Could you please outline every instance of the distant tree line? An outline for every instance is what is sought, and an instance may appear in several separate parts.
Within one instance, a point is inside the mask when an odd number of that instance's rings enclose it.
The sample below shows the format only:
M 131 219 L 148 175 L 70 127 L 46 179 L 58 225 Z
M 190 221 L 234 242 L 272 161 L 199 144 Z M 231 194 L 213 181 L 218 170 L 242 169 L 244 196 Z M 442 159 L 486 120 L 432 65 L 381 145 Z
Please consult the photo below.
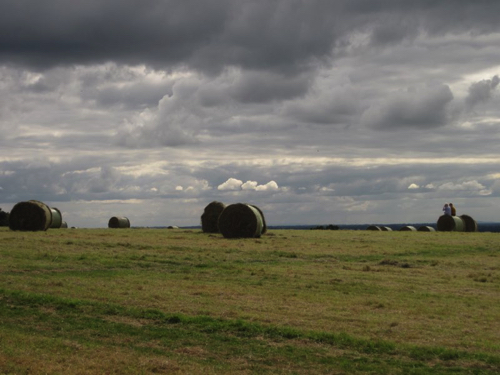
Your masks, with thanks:
M 0 209 L 0 227 L 9 226 L 9 213 L 2 211 L 1 207 Z

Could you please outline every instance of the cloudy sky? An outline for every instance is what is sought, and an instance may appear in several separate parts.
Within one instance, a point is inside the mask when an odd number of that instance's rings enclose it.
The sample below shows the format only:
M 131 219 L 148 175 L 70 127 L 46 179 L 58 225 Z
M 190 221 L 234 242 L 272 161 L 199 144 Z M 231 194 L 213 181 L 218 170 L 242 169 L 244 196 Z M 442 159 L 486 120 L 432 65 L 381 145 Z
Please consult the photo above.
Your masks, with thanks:
M 204 207 L 214 199 L 229 204 L 244 201 L 261 207 L 269 225 L 298 224 L 412 223 L 436 221 L 445 202 L 454 202 L 459 214 L 467 214 L 479 221 L 500 221 L 500 21 L 500 1 L 416 0 L 410 2 L 395 0 L 92 0 L 73 2 L 62 0 L 4 0 L 0 2 L 0 208 L 9 212 L 16 202 L 37 199 L 61 210 L 70 227 L 105 227 L 111 216 L 128 216 L 133 226 L 198 225 Z

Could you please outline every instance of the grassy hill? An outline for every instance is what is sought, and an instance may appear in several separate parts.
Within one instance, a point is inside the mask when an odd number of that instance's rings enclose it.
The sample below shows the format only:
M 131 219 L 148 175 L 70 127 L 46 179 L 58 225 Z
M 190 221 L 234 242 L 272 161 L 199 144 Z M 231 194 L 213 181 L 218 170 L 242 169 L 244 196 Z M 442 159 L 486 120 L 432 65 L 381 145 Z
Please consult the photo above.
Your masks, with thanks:
M 0 227 L 0 374 L 144 374 L 157 373 L 180 374 L 340 374 L 344 373 L 415 374 L 497 374 L 500 370 L 500 243 L 497 233 L 329 231 L 271 230 L 261 238 L 228 240 L 219 235 L 205 234 L 199 230 L 119 229 L 63 229 L 44 232 L 14 232 Z

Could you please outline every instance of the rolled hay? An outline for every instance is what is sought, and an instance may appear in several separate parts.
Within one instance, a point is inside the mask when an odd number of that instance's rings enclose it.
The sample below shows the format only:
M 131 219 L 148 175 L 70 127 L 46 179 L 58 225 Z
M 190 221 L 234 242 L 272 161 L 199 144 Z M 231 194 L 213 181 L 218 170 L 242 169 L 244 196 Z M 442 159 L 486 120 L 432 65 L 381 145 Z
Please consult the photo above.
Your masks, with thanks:
M 66 221 L 62 221 L 61 227 L 59 228 L 68 228 L 68 225 Z
M 434 228 L 430 226 L 420 226 L 418 229 L 418 231 L 429 232 L 434 232 L 436 231 L 435 228 Z
M 417 229 L 413 226 L 405 226 L 399 229 L 401 231 L 417 231 Z
M 254 208 L 258 210 L 261 216 L 262 220 L 263 226 L 261 234 L 265 234 L 267 231 L 267 226 L 266 222 L 265 217 L 261 209 L 255 205 L 250 205 Z
M 221 234 L 226 238 L 259 238 L 263 232 L 264 225 L 262 217 L 258 209 L 251 205 L 241 203 L 237 203 L 226 206 L 220 215 L 218 221 L 218 227 Z
M 9 227 L 11 230 L 30 231 L 45 231 L 50 227 L 52 220 L 52 211 L 45 203 L 31 199 L 30 201 L 20 202 L 15 205 L 10 212 L 9 223 Z
M 471 217 L 467 215 L 462 215 L 459 217 L 463 220 L 465 227 L 464 231 L 467 232 L 477 232 L 478 230 L 478 226 L 476 221 Z
M 464 221 L 463 221 L 461 217 L 457 216 L 443 215 L 438 218 L 437 225 L 437 230 L 440 231 L 454 231 L 463 232 L 465 227 Z
M 218 224 L 218 220 L 220 215 L 226 206 L 223 202 L 213 201 L 206 206 L 202 215 L 201 216 L 202 231 L 206 233 L 218 233 L 219 231 Z
M 381 229 L 379 230 L 384 231 L 392 231 L 392 228 L 385 226 L 383 226 L 379 228 Z
M 111 228 L 130 228 L 130 222 L 128 218 L 126 217 L 111 217 L 108 223 L 108 227 Z
M 52 218 L 50 226 L 50 228 L 61 228 L 62 224 L 62 214 L 60 210 L 54 207 L 51 207 L 50 209 L 52 214 Z
M 368 226 L 366 230 L 376 231 L 380 231 L 382 230 L 379 226 L 371 225 L 369 226 Z

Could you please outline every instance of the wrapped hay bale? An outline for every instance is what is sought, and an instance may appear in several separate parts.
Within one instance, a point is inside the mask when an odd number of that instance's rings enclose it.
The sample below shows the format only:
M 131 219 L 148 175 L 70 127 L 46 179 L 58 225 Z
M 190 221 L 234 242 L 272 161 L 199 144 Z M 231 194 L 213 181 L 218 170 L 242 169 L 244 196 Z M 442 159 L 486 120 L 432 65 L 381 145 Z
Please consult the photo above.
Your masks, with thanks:
M 262 220 L 263 226 L 261 234 L 265 234 L 267 231 L 267 226 L 266 222 L 265 217 L 261 209 L 255 205 L 250 205 L 254 208 L 258 210 L 261 216 Z
M 366 228 L 368 229 L 365 230 L 377 231 L 381 231 L 381 228 L 378 226 L 372 225 Z
M 418 229 L 418 231 L 429 232 L 435 232 L 435 228 L 434 228 L 430 226 L 420 226 Z
M 405 226 L 399 229 L 401 231 L 417 231 L 417 229 L 413 226 Z
M 457 216 L 443 215 L 441 216 L 440 216 L 437 222 L 437 230 L 440 231 L 454 231 L 463 232 L 465 227 L 464 222 L 461 217 Z
M 251 238 L 260 237 L 263 232 L 264 226 L 264 222 L 259 210 L 251 205 L 240 203 L 236 203 L 227 206 L 220 215 L 218 221 L 218 226 L 219 230 L 225 238 Z
M 62 214 L 60 210 L 54 207 L 51 207 L 50 209 L 52 214 L 52 218 L 50 226 L 50 228 L 61 228 L 62 226 L 63 221 L 62 220 Z
M 202 215 L 201 216 L 202 231 L 206 233 L 218 233 L 219 231 L 218 224 L 218 220 L 220 215 L 226 206 L 223 202 L 213 201 L 206 206 Z
M 62 221 L 61 227 L 59 228 L 68 228 L 68 225 L 66 221 Z
M 476 221 L 471 217 L 467 215 L 462 215 L 459 217 L 463 220 L 465 227 L 464 231 L 467 232 L 477 232 L 478 230 L 478 226 Z
M 386 226 L 382 226 L 381 228 L 380 226 L 381 231 L 392 231 L 392 228 Z
M 108 223 L 108 227 L 111 228 L 130 228 L 130 222 L 128 218 L 126 217 L 111 217 Z
M 11 209 L 9 220 L 9 226 L 11 230 L 30 231 L 45 231 L 50 227 L 52 220 L 52 211 L 47 205 L 42 202 L 32 200 L 18 203 Z

